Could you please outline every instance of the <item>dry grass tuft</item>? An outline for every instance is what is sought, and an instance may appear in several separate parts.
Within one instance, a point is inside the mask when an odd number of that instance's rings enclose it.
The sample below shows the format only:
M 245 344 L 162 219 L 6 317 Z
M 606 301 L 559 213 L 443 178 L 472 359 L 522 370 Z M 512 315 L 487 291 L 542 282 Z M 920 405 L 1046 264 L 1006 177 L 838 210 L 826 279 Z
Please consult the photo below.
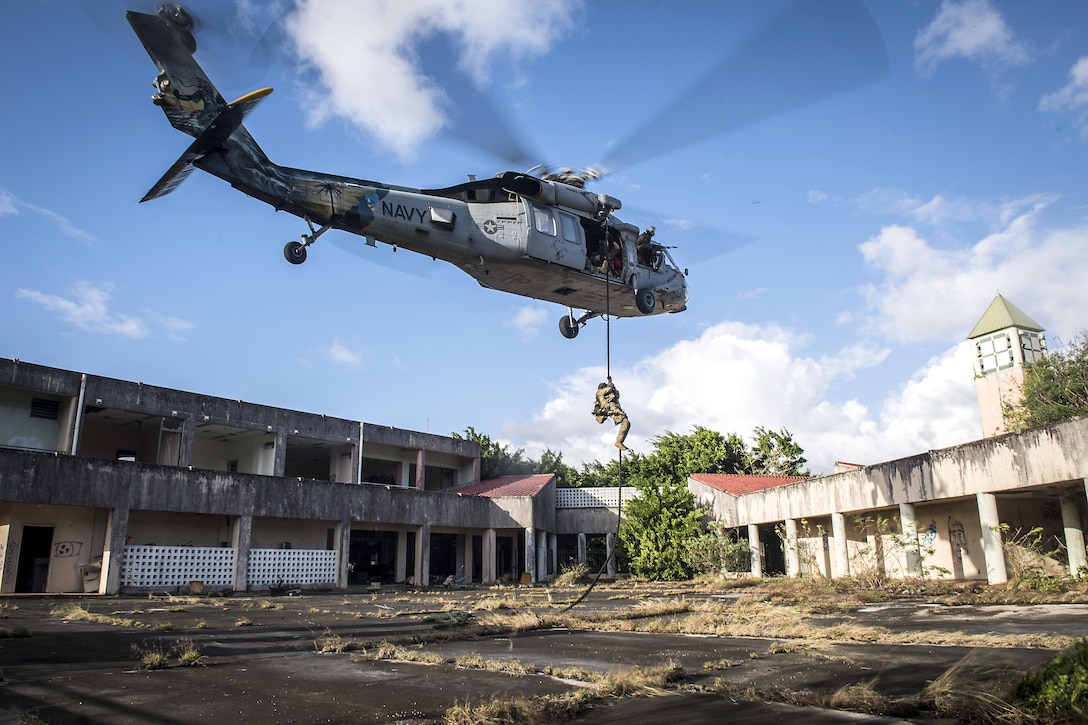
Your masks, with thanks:
M 1014 706 L 998 693 L 1011 690 L 1012 685 L 1022 676 L 1022 672 L 991 664 L 987 651 L 977 650 L 968 654 L 926 687 L 921 694 L 920 701 L 922 705 L 939 713 L 966 722 L 976 721 L 1020 724 L 1033 723 L 1037 720 L 1028 713 Z
M 676 682 L 684 676 L 684 671 L 681 665 L 673 660 L 662 665 L 649 668 L 636 668 L 629 670 L 618 670 L 603 674 L 596 684 L 597 697 L 619 697 L 639 695 L 661 694 L 666 686 Z
M 874 680 L 866 682 L 847 685 L 834 692 L 830 698 L 829 703 L 832 708 L 876 714 L 887 713 L 891 707 L 891 702 L 888 697 L 878 692 L 874 687 Z
M 550 695 L 535 697 L 503 697 L 476 703 L 457 703 L 446 712 L 443 721 L 447 725 L 509 725 L 532 724 L 544 722 L 558 722 L 574 718 L 590 698 L 586 691 L 575 691 L 559 695 Z

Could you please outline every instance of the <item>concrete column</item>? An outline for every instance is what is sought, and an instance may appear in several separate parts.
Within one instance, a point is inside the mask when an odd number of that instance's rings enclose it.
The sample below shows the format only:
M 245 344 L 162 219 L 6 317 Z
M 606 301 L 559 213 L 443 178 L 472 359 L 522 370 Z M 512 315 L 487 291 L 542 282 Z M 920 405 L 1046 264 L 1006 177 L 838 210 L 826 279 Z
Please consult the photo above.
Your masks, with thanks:
M 614 553 L 615 539 L 615 535 L 612 533 L 606 533 L 607 576 L 611 579 L 615 579 L 617 567 Z
M 235 552 L 234 567 L 232 578 L 232 588 L 237 592 L 244 592 L 248 590 L 248 565 L 252 534 L 252 515 L 242 515 L 237 517 L 232 524 L 231 531 L 232 546 Z
M 587 537 L 585 533 L 577 533 L 577 563 L 580 565 L 587 565 Z
M 187 466 L 192 465 L 193 448 L 195 437 L 195 421 L 191 418 L 186 418 L 182 423 L 181 439 L 179 443 L 178 465 L 183 466 Z
M 274 476 L 281 477 L 284 475 L 286 461 L 287 439 L 286 431 L 277 431 L 275 441 Z
M 536 562 L 536 530 L 532 527 L 526 527 L 524 533 L 524 571 L 530 575 L 530 583 L 537 583 Z
M 849 552 L 845 518 L 842 513 L 832 513 L 831 517 L 833 544 L 834 563 L 835 569 L 833 575 L 836 578 L 850 577 Z
M 407 544 L 407 531 L 399 530 L 397 534 L 394 581 L 398 583 L 404 582 L 407 577 L 407 559 L 408 555 Z
M 473 459 L 472 472 L 472 480 L 468 483 L 474 484 L 480 482 L 481 468 L 481 464 L 480 457 L 478 456 Z
M 751 575 L 754 577 L 762 577 L 763 573 L 763 558 L 759 535 L 758 525 L 754 524 L 748 524 L 747 526 L 749 549 L 750 547 Z
M 1081 527 L 1079 508 L 1075 499 L 1070 495 L 1063 492 L 1060 496 L 1061 512 L 1068 555 L 1070 574 L 1075 576 L 1081 568 L 1087 566 L 1084 532 Z
M 430 524 L 424 524 L 416 528 L 415 547 L 416 552 L 415 573 L 415 579 L 417 586 L 429 587 L 429 570 L 430 538 Z
M 796 519 L 785 519 L 785 539 L 783 542 L 787 576 L 791 578 L 800 578 L 801 568 L 798 546 L 798 524 Z
M 489 528 L 484 531 L 482 539 L 482 551 L 481 574 L 483 584 L 493 584 L 496 579 L 496 533 L 495 529 Z
M 460 573 L 464 578 L 464 583 L 472 583 L 472 577 L 474 566 L 473 543 L 474 538 L 473 533 L 469 532 L 459 538 L 463 539 L 463 551 L 462 560 L 463 572 Z
M 998 529 L 1000 523 L 995 495 L 988 493 L 976 493 L 982 536 L 988 583 L 993 584 L 1004 583 L 1008 580 L 1001 535 Z
M 542 583 L 548 581 L 547 552 L 548 554 L 547 536 L 547 532 L 542 530 L 538 530 L 537 535 L 537 544 L 536 548 L 537 558 L 536 565 L 537 581 Z
M 347 588 L 349 582 L 348 577 L 348 571 L 350 548 L 350 543 L 352 523 L 350 518 L 346 518 L 337 523 L 336 530 L 336 544 L 338 548 L 338 558 L 339 566 L 337 574 L 337 584 L 338 588 Z
M 123 552 L 127 537 L 127 529 L 129 517 L 129 508 L 117 508 L 110 510 L 107 522 L 107 530 L 105 536 L 99 594 L 119 594 L 123 559 Z
M 914 504 L 908 503 L 899 504 L 901 529 L 906 560 L 906 575 L 913 577 L 919 577 L 923 576 L 921 554 L 918 536 L 918 529 Z
M 549 560 L 551 565 L 549 569 L 548 574 L 552 576 L 558 575 L 558 537 L 556 533 L 548 533 L 548 552 Z
M 417 451 L 416 460 L 416 474 L 415 487 L 419 490 L 424 490 L 425 488 L 426 451 L 422 449 Z

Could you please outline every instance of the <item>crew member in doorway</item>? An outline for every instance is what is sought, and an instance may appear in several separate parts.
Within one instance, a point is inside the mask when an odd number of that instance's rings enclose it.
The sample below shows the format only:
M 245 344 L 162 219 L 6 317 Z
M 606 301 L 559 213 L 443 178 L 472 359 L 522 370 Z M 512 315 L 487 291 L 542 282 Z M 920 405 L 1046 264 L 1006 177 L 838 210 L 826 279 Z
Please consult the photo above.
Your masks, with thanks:
M 630 429 L 630 421 L 620 405 L 620 398 L 618 390 L 614 385 L 609 375 L 606 382 L 599 384 L 596 394 L 596 401 L 594 406 L 593 413 L 598 423 L 602 424 L 606 418 L 611 418 L 618 428 L 615 446 L 622 451 L 629 450 L 623 443 Z
M 639 263 L 645 266 L 650 267 L 654 266 L 654 247 L 653 238 L 656 230 L 654 226 L 649 226 L 645 231 L 638 235 L 636 239 L 636 250 Z

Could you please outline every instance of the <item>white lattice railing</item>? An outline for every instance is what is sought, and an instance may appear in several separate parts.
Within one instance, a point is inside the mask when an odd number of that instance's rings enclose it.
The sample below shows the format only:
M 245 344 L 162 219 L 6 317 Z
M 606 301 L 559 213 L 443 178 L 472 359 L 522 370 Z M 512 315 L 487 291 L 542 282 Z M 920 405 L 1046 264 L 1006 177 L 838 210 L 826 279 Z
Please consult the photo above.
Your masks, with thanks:
M 588 488 L 560 488 L 556 489 L 557 498 L 556 503 L 557 508 L 615 508 L 620 505 L 621 493 L 621 487 L 592 487 Z M 633 487 L 622 487 L 622 500 L 626 502 L 637 496 L 638 490 Z
M 235 555 L 234 548 L 212 547 L 125 546 L 122 564 L 121 587 L 149 588 L 170 587 L 187 585 L 192 581 L 200 581 L 209 586 L 228 586 L 232 584 Z
M 337 580 L 337 552 L 328 550 L 278 549 L 251 549 L 249 553 L 249 563 L 247 573 L 247 582 L 251 586 L 334 584 Z
M 188 585 L 191 581 L 199 581 L 208 587 L 232 586 L 236 551 L 232 548 L 211 547 L 125 546 L 122 563 L 121 586 L 135 588 L 168 588 Z M 334 585 L 337 580 L 337 551 L 290 549 L 250 549 L 247 573 L 247 586 L 265 586 L 280 585 L 301 586 L 326 584 Z

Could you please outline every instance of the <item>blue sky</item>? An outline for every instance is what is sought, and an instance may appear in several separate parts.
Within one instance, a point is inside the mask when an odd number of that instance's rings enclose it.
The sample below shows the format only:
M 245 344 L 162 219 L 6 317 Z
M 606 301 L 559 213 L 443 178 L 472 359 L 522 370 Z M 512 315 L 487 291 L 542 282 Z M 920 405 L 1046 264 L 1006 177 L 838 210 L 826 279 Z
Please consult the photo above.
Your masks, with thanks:
M 749 436 L 755 426 L 790 429 L 819 473 L 840 460 L 869 464 L 981 437 L 966 335 L 998 291 L 1046 327 L 1051 348 L 1088 326 L 1088 199 L 1083 183 L 1088 133 L 1088 6 L 1072 0 L 1033 5 L 1001 0 L 914 0 L 868 4 L 887 51 L 889 72 L 880 80 L 618 170 L 592 187 L 624 201 L 621 219 L 655 225 L 689 275 L 692 298 L 684 314 L 612 321 L 611 370 L 633 424 L 628 443 L 646 453 L 653 435 L 700 426 Z M 280 249 L 306 226 L 199 172 L 163 200 L 136 203 L 189 143 L 149 101 L 154 67 L 123 19 L 125 4 L 36 0 L 0 8 L 0 49 L 8 111 L 0 118 L 0 356 L 109 376 L 441 434 L 473 427 L 535 456 L 547 445 L 571 463 L 612 458 L 613 426 L 597 426 L 589 411 L 605 365 L 605 324 L 597 319 L 571 342 L 556 331 L 562 308 L 481 288 L 456 268 L 337 232 L 322 237 L 299 268 L 285 262 Z M 542 163 L 592 165 L 704 75 L 788 4 L 750 0 L 719 3 L 551 0 L 394 3 L 317 0 L 272 9 L 251 0 L 239 11 L 260 29 L 279 14 L 272 66 L 242 65 L 255 33 L 231 38 L 210 18 L 208 39 L 197 56 L 228 97 L 268 84 L 277 89 L 245 123 L 272 159 L 282 164 L 411 186 L 438 187 L 507 170 L 509 163 L 446 132 L 440 93 L 467 85 L 450 69 L 463 68 Z M 798 90 L 757 70 L 737 82 L 740 108 Z M 805 63 L 801 44 L 784 43 L 777 63 Z M 435 39 L 451 39 L 460 62 L 442 60 Z

